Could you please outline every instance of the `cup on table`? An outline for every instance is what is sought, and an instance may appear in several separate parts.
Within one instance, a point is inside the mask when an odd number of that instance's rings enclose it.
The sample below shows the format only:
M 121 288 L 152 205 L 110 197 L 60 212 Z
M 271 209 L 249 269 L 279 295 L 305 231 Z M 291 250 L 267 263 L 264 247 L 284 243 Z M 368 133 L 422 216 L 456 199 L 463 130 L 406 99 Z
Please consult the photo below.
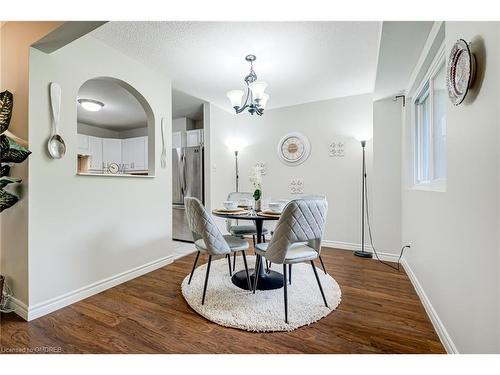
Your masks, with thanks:
M 233 201 L 225 201 L 224 200 L 223 205 L 226 210 L 233 210 L 237 209 L 238 203 L 239 202 Z

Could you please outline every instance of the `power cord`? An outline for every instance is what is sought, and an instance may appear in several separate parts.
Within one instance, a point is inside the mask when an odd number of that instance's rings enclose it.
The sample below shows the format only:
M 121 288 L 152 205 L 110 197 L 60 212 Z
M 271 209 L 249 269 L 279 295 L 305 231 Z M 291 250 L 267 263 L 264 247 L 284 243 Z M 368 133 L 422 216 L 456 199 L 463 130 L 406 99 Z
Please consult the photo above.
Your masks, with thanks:
M 378 254 L 373 242 L 372 231 L 371 227 L 369 211 L 368 198 L 367 179 L 365 174 L 364 183 L 364 187 L 365 193 L 364 195 L 366 211 L 366 218 L 368 226 L 369 236 L 371 246 L 376 257 L 378 261 L 387 266 L 398 271 L 400 270 L 400 261 L 406 248 L 410 248 L 410 245 L 405 245 L 401 248 L 400 255 L 397 262 L 397 267 L 393 265 L 388 262 L 381 260 Z

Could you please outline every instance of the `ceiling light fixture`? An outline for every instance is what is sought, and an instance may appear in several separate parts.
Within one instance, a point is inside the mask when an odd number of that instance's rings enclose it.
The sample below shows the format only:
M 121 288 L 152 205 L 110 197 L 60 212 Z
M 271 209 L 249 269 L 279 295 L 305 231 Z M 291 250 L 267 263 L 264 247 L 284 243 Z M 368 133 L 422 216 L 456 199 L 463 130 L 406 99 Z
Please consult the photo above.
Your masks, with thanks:
M 78 99 L 78 103 L 86 110 L 91 112 L 95 112 L 99 111 L 104 107 L 104 103 L 95 100 L 89 99 Z
M 247 86 L 246 91 L 246 96 L 243 106 L 242 103 L 242 99 L 245 94 L 243 90 L 231 90 L 226 94 L 230 101 L 232 106 L 235 110 L 236 114 L 243 112 L 246 108 L 252 115 L 255 113 L 261 116 L 263 113 L 270 95 L 264 92 L 267 87 L 267 83 L 263 81 L 258 81 L 255 73 L 253 69 L 253 63 L 256 59 L 256 55 L 247 55 L 244 59 L 250 63 L 250 72 L 244 79 Z

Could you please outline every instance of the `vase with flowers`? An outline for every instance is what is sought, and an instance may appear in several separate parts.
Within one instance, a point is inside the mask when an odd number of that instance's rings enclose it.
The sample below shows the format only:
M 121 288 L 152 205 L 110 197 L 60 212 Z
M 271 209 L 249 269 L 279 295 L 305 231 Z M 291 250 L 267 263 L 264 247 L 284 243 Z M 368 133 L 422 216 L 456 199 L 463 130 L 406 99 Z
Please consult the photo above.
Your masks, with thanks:
M 251 168 L 250 175 L 250 181 L 253 185 L 254 189 L 253 197 L 255 201 L 255 208 L 256 212 L 261 210 L 262 187 L 262 169 L 260 166 L 256 165 Z

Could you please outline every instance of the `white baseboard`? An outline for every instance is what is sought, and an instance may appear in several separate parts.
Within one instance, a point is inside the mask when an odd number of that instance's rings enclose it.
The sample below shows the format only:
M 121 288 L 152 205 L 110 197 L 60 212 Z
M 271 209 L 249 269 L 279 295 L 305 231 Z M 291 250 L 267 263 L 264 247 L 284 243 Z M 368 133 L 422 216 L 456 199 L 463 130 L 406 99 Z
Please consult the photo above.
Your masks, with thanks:
M 405 270 L 425 309 L 441 342 L 449 354 L 457 354 L 459 353 L 457 349 L 445 327 L 431 303 L 413 271 L 407 262 L 404 257 L 401 260 L 401 264 Z M 322 240 L 322 245 L 323 247 L 354 251 L 361 250 L 361 246 L 360 244 L 326 240 Z M 399 255 L 378 251 L 379 258 L 385 261 L 394 262 L 398 262 Z M 373 252 L 372 246 L 365 246 L 365 251 Z
M 96 294 L 132 279 L 153 271 L 157 269 L 165 266 L 173 262 L 173 256 L 170 255 L 159 259 L 134 268 L 91 284 L 73 291 L 51 299 L 47 301 L 26 308 L 26 305 L 19 301 L 13 301 L 16 308 L 16 313 L 24 319 L 30 321 Z
M 357 243 L 351 243 L 338 241 L 324 240 L 323 239 L 322 244 L 323 247 L 340 249 L 343 250 L 357 251 L 361 250 L 361 244 Z M 399 255 L 385 252 L 377 251 L 379 258 L 384 261 L 393 262 L 397 262 Z M 368 245 L 365 245 L 365 251 L 373 253 L 372 247 Z
M 438 315 L 413 271 L 407 261 L 403 258 L 401 264 L 402 264 L 421 301 L 432 323 L 435 330 L 439 336 L 440 340 L 448 354 L 458 354 L 459 352 L 441 320 Z
M 9 301 L 8 302 L 8 306 L 11 310 L 12 308 L 16 314 L 25 320 L 28 320 L 28 309 L 27 305 L 23 302 L 14 297 L 10 297 Z

